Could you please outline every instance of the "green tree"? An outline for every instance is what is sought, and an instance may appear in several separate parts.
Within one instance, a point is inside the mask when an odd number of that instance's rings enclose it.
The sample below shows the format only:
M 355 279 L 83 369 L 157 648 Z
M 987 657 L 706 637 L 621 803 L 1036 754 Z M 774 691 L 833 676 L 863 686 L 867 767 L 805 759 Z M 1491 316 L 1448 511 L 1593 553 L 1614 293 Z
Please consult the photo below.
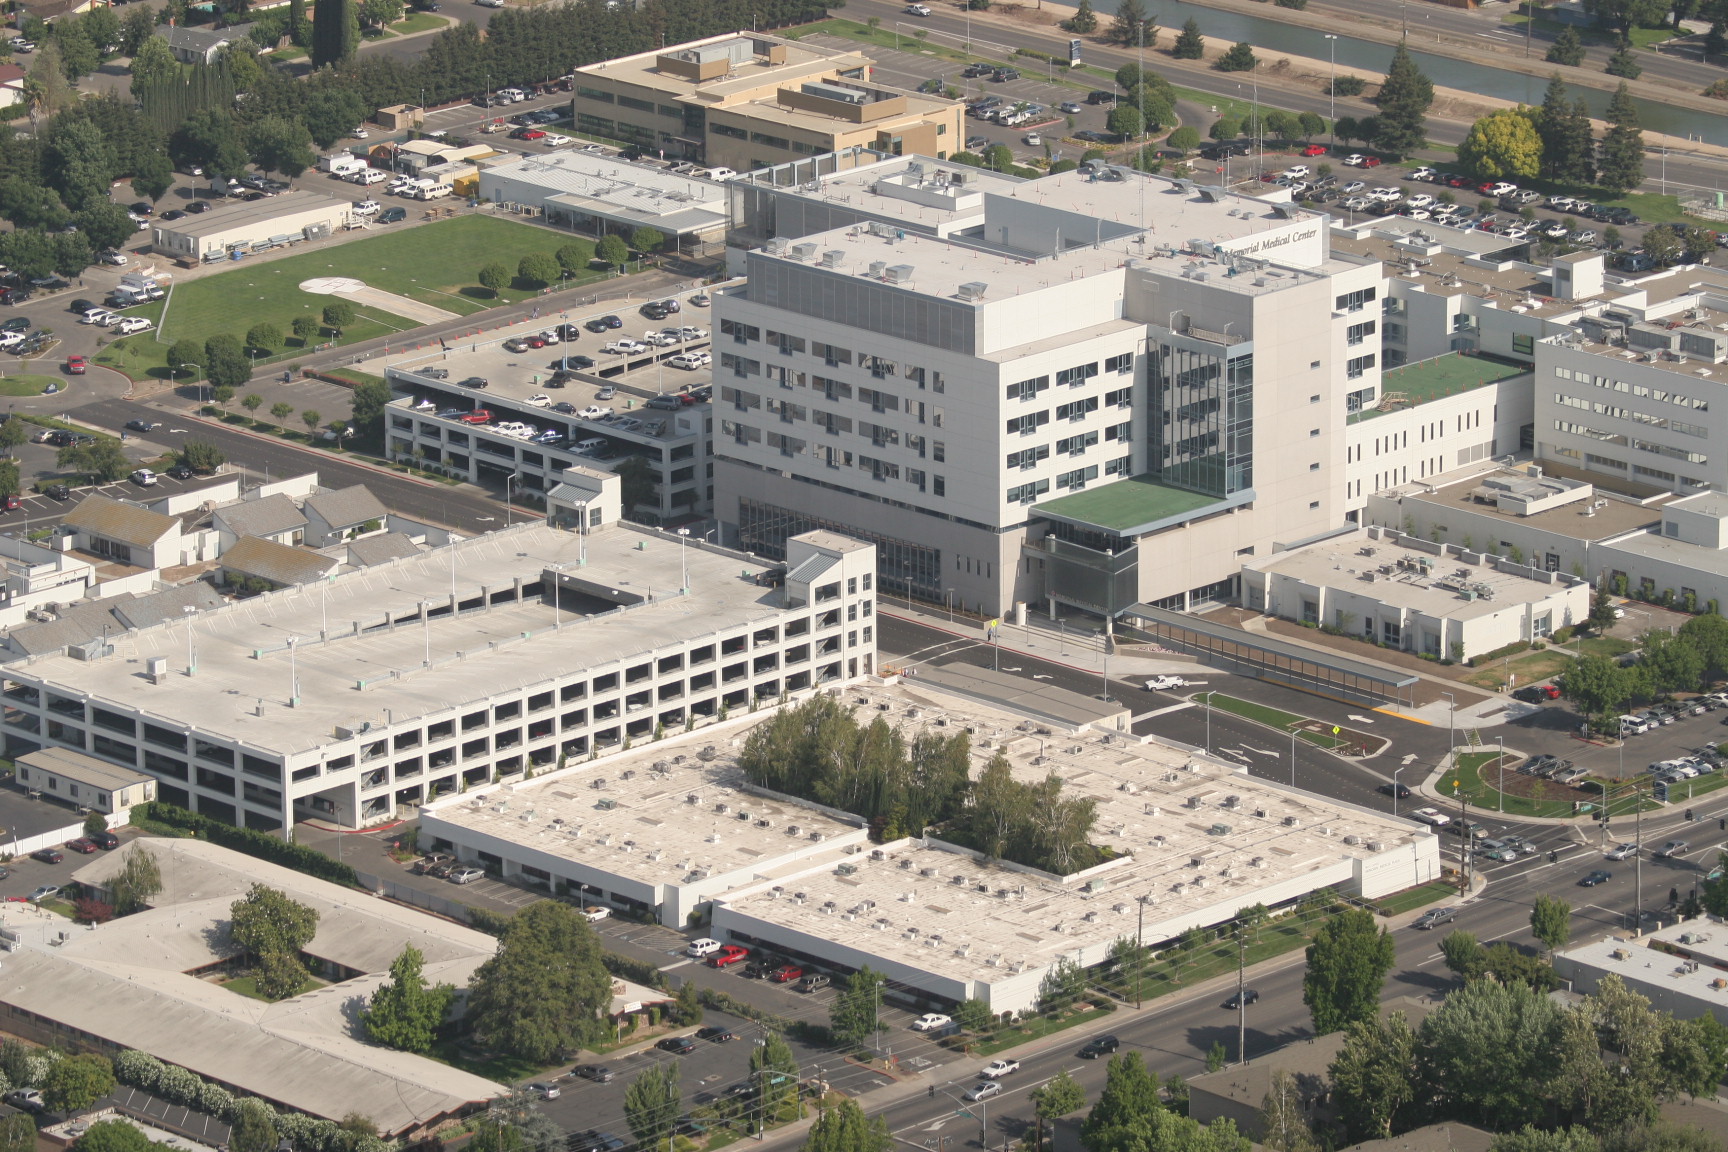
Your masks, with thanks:
M 203 473 L 213 472 L 225 462 L 225 454 L 212 442 L 200 440 L 189 440 L 184 443 L 179 452 L 180 463 L 196 472 Z
M 303 409 L 300 415 L 308 430 L 308 436 L 315 432 L 321 420 L 321 413 L 315 409 Z
M 1156 34 L 1147 15 L 1142 0 L 1120 0 L 1107 36 L 1110 42 L 1125 46 L 1135 46 L 1141 43 L 1141 36 L 1145 36 L 1146 47 L 1155 43 Z
M 1500 109 L 1475 121 L 1458 150 L 1459 163 L 1471 174 L 1484 179 L 1527 179 L 1537 176 L 1541 168 L 1542 142 L 1528 109 Z
M 338 339 L 344 329 L 352 325 L 358 317 L 355 308 L 351 303 L 338 300 L 325 305 L 321 312 L 324 325 L 332 329 Z
M 603 1035 L 600 1012 L 610 1001 L 612 980 L 601 962 L 599 943 L 589 923 L 565 903 L 541 900 L 512 916 L 497 953 L 478 969 L 471 981 L 466 1017 L 476 1034 L 493 1047 L 522 1058 L 547 1064 Z
M 1233 117 L 1225 116 L 1214 122 L 1208 133 L 1211 139 L 1222 142 L 1234 140 L 1241 136 L 1242 132 L 1240 121 Z
M 517 272 L 518 278 L 527 283 L 538 283 L 545 285 L 559 279 L 560 267 L 554 256 L 541 250 L 524 255 L 519 262 Z
M 1571 934 L 1570 918 L 1571 906 L 1564 900 L 1544 894 L 1538 894 L 1535 899 L 1530 918 L 1532 935 L 1549 949 L 1550 955 L 1566 944 Z
M 1615 30 L 1625 39 L 1635 27 L 1661 27 L 1669 5 L 1668 0 L 1584 0 L 1583 6 L 1586 13 L 1592 17 L 1598 25 Z
M 153 852 L 142 842 L 135 841 L 125 848 L 126 857 L 122 870 L 108 883 L 108 895 L 117 915 L 124 916 L 143 910 L 162 890 L 162 880 L 158 862 Z M 189 441 L 182 451 L 183 457 L 198 441 Z
M 1563 696 L 1574 704 L 1584 716 L 1595 718 L 1617 711 L 1632 691 L 1632 680 L 1628 670 L 1611 658 L 1587 654 L 1573 662 L 1557 681 Z
M 285 30 L 296 47 L 309 48 L 312 42 L 312 24 L 306 14 L 306 0 L 290 0 L 289 9 Z
M 1172 57 L 1176 59 L 1202 59 L 1204 54 L 1205 41 L 1195 18 L 1190 17 L 1173 43 L 1171 51 Z
M 800 1114 L 798 1099 L 798 1062 L 791 1049 L 778 1033 L 769 1032 L 762 1043 L 753 1049 L 749 1063 L 750 1080 L 755 1089 L 751 1119 L 754 1130 L 760 1131 L 763 1126 L 795 1119 Z
M 390 1048 L 422 1054 L 429 1052 L 454 997 L 454 988 L 447 984 L 430 985 L 424 977 L 424 956 L 419 950 L 409 944 L 392 963 L 389 981 L 379 986 L 360 1017 L 371 1039 Z
M 1244 41 L 1237 43 L 1217 60 L 1213 66 L 1216 70 L 1230 72 L 1252 71 L 1258 62 L 1250 43 Z
M 29 440 L 31 434 L 29 425 L 18 416 L 12 415 L 0 424 L 0 450 L 10 456 L 18 448 Z
M 509 268 L 501 262 L 493 261 L 482 267 L 479 272 L 478 279 L 481 286 L 491 291 L 494 297 L 500 296 L 503 290 L 509 287 L 513 281 Z
M 212 388 L 212 400 L 226 411 L 226 407 L 232 400 L 236 390 L 231 386 L 219 383 Z
M 1621 83 L 1611 99 L 1605 117 L 1609 127 L 1599 146 L 1597 161 L 1597 180 L 1602 187 L 1616 194 L 1624 194 L 1642 183 L 1644 176 L 1644 148 L 1638 113 L 1625 83 Z
M 170 346 L 167 355 L 167 362 L 171 370 L 177 372 L 190 365 L 202 370 L 205 356 L 205 344 L 193 338 L 182 338 Z
M 1145 129 L 1144 117 L 1138 109 L 1128 104 L 1119 104 L 1107 113 L 1106 126 L 1108 131 L 1129 140 L 1136 139 L 1144 133 Z
M 666 236 L 655 228 L 640 226 L 632 230 L 630 238 L 629 246 L 637 252 L 646 255 L 657 252 L 666 244 Z
M 1642 67 L 1634 54 L 1629 41 L 1621 41 L 1609 59 L 1604 69 L 1607 74 L 1627 79 L 1636 79 L 1641 76 Z
M 1699 688 L 1705 669 L 1704 656 L 1688 638 L 1660 629 L 1650 629 L 1641 638 L 1642 652 L 1637 668 L 1649 690 L 1656 694 L 1666 694 L 1678 691 L 1693 691 Z
M 1275 1069 L 1260 1107 L 1259 1124 L 1262 1133 L 1260 1144 L 1276 1152 L 1318 1152 L 1318 1145 L 1307 1123 L 1305 1102 L 1295 1077 L 1283 1069 Z
M 1441 940 L 1441 951 L 1447 968 L 1466 981 L 1478 979 L 1486 969 L 1485 953 L 1475 934 L 1457 928 Z
M 230 935 L 233 941 L 253 957 L 260 957 L 269 952 L 282 952 L 292 956 L 302 951 L 316 933 L 320 914 L 314 909 L 291 899 L 279 890 L 254 882 L 245 897 L 231 903 Z
M 584 244 L 571 243 L 559 247 L 555 254 L 555 259 L 562 270 L 574 274 L 585 270 L 594 257 L 593 250 Z
M 1585 51 L 1580 35 L 1573 26 L 1566 24 L 1558 34 L 1545 55 L 1546 62 L 1576 67 L 1583 63 Z
M 264 116 L 250 125 L 247 136 L 248 150 L 255 164 L 263 173 L 279 172 L 290 177 L 298 177 L 316 162 L 309 130 L 298 120 L 280 116 Z
M 300 314 L 293 319 L 290 326 L 294 334 L 301 342 L 302 346 L 307 345 L 318 336 L 322 329 L 320 319 L 309 314 Z
M 654 1066 L 639 1074 L 627 1088 L 623 1105 L 625 1119 L 639 1149 L 654 1152 L 670 1134 L 681 1109 L 680 1082 L 680 1068 L 676 1062 L 666 1062 Z
M 1097 28 L 1098 20 L 1089 0 L 1079 0 L 1073 14 L 1065 24 L 1066 30 L 1081 36 L 1092 34 Z
M 389 386 L 385 381 L 365 381 L 356 385 L 352 392 L 351 422 L 363 436 L 370 437 L 381 434 L 385 409 L 392 398 Z
M 1131 1051 L 1112 1056 L 1106 1070 L 1106 1080 L 1097 1103 L 1082 1124 L 1080 1130 L 1081 1143 L 1092 1152 L 1103 1152 L 1121 1142 L 1123 1133 L 1147 1132 L 1163 1108 L 1159 1098 L 1156 1076 L 1147 1070 L 1139 1052 Z
M 334 0 L 334 2 L 317 4 L 314 8 L 311 51 L 312 64 L 314 68 L 342 63 L 352 57 L 358 42 L 358 23 L 354 0 Z
M 1005 145 L 999 144 L 993 144 L 986 148 L 984 153 L 985 167 L 1001 172 L 1007 172 L 1015 165 L 1012 150 Z
M 1544 1099 L 1531 1087 L 1543 1084 L 1552 1070 L 1560 1043 L 1563 1010 L 1545 995 L 1522 984 L 1504 985 L 1492 980 L 1476 980 L 1449 994 L 1439 1008 L 1424 1019 L 1418 1033 L 1422 1079 L 1442 1111 L 1498 1132 L 1540 1121 L 1546 1109 Z
M 609 233 L 599 239 L 595 247 L 596 257 L 603 262 L 621 270 L 629 261 L 629 250 L 623 238 L 613 233 Z
M 123 1119 L 109 1119 L 90 1124 L 78 1138 L 74 1146 L 77 1152 L 157 1152 L 156 1147 L 146 1134 L 131 1121 Z M 28 1152 L 34 1143 L 35 1129 L 27 1114 L 16 1114 L 10 1119 L 21 1119 L 30 1124 L 31 1144 L 21 1151 Z M 0 1138 L 0 1148 L 12 1151 L 4 1140 Z
M 841 1101 L 837 1106 L 826 1109 L 811 1128 L 803 1147 L 803 1152 L 891 1152 L 895 1142 L 888 1130 L 885 1116 L 869 1120 L 855 1101 L 848 1098 Z
M 1599 1144 L 1594 1134 L 1584 1127 L 1573 1127 L 1546 1131 L 1527 1125 L 1520 1130 L 1497 1135 L 1490 1147 L 1490 1152 L 1598 1152 Z
M 249 1097 L 241 1100 L 236 1118 L 233 1123 L 228 1143 L 233 1152 L 274 1152 L 278 1143 L 273 1111 L 263 1101 Z
M 381 29 L 390 24 L 402 19 L 404 12 L 404 0 L 361 0 L 359 15 L 363 23 Z
M 1168 147 L 1186 152 L 1192 151 L 1198 148 L 1201 142 L 1197 129 L 1191 126 L 1183 125 L 1173 130 L 1166 141 Z
M 241 401 L 242 406 L 246 408 L 248 412 L 255 417 L 257 409 L 262 406 L 264 401 L 261 395 L 254 393 L 248 393 Z
M 1362 909 L 1350 909 L 1333 916 L 1322 925 L 1306 950 L 1307 966 L 1304 982 L 1304 1003 L 1309 1007 L 1318 1035 L 1338 1031 L 1357 1020 L 1375 1016 L 1384 979 L 1395 961 L 1395 945 L 1389 933 L 1377 927 L 1372 914 Z
M 116 1083 L 108 1058 L 93 1054 L 79 1054 L 65 1057 L 53 1063 L 42 1085 L 43 1102 L 49 1111 L 63 1113 L 82 1112 L 115 1089 Z
M 1329 125 L 1326 119 L 1315 112 L 1305 111 L 1299 114 L 1298 118 L 1300 122 L 1302 138 L 1310 140 L 1317 136 L 1324 135 L 1329 131 Z
M 1047 1015 L 1056 1015 L 1071 1009 L 1084 994 L 1086 984 L 1085 971 L 1068 956 L 1059 956 L 1050 966 L 1040 982 L 1036 1010 Z
M 19 465 L 15 459 L 0 460 L 0 495 L 6 495 L 15 496 L 20 494 L 22 486 Z
M 704 1008 L 701 1001 L 698 986 L 686 979 L 679 987 L 675 1000 L 675 1009 L 677 1020 L 681 1026 L 690 1026 L 700 1024 L 704 1016 Z
M 260 322 L 253 325 L 246 334 L 245 340 L 246 346 L 268 352 L 272 352 L 282 347 L 285 341 L 280 329 L 274 324 L 267 322 Z
M 235 337 L 227 334 L 219 334 L 206 339 L 203 359 L 204 375 L 213 385 L 237 388 L 250 380 L 251 366 L 239 340 Z
M 1590 613 L 1587 622 L 1590 629 L 1600 634 L 1604 634 L 1616 623 L 1618 609 L 1605 583 L 1597 588 L 1592 599 Z M 1723 621 L 1719 616 L 1715 618 L 1728 630 L 1728 621 Z M 1682 627 L 1683 632 L 1697 621 L 1693 621 Z M 1723 655 L 1728 657 L 1728 645 L 1723 648 Z M 1720 666 L 1711 662 L 1712 669 Z M 1702 617 L 1698 619 L 1707 619 L 1710 617 Z
M 101 482 L 117 480 L 129 474 L 135 467 L 125 456 L 118 441 L 108 437 L 99 437 L 94 442 L 73 445 L 60 449 L 56 455 L 56 466 L 63 470 L 88 475 Z
M 832 1002 L 829 1029 L 837 1044 L 843 1046 L 856 1046 L 865 1042 L 883 1027 L 880 1022 L 880 999 L 885 979 L 881 974 L 864 965 L 848 979 L 846 988 L 837 995 Z
M 647 460 L 640 456 L 630 456 L 619 462 L 613 469 L 620 478 L 620 490 L 622 503 L 626 509 L 656 505 L 658 501 L 655 491 L 655 475 Z
M 1086 1096 L 1084 1088 L 1073 1078 L 1065 1067 L 1054 1077 L 1046 1081 L 1030 1093 L 1030 1099 L 1033 1104 L 1038 1133 L 1033 1147 L 1040 1150 L 1044 1147 L 1043 1134 L 1045 1126 L 1064 1116 L 1074 1113 L 1086 1106 Z
M 261 955 L 252 970 L 254 985 L 259 994 L 269 1001 L 283 1000 L 296 995 L 305 987 L 311 975 L 297 955 L 283 951 L 268 951 Z
M 92 247 L 97 250 L 120 247 L 131 237 L 135 229 L 125 207 L 108 201 L 101 201 L 87 206 L 73 215 L 73 222 Z
M 1376 99 L 1380 112 L 1375 118 L 1375 134 L 1372 142 L 1377 147 L 1398 156 L 1406 156 L 1426 146 L 1426 112 L 1433 100 L 1433 84 L 1417 67 L 1401 41 L 1395 50 L 1386 78 Z
M 1137 1006 L 1141 1002 L 1143 986 L 1149 965 L 1147 950 L 1134 937 L 1124 935 L 1113 941 L 1109 951 L 1110 966 L 1118 994 L 1127 997 L 1133 997 Z
M 1353 1022 L 1347 1027 L 1344 1045 L 1329 1068 L 1335 1107 L 1349 1139 L 1354 1142 L 1386 1138 L 1407 1126 L 1400 1122 L 1418 1098 L 1420 1081 L 1417 1056 L 1417 1040 L 1403 1012 Z

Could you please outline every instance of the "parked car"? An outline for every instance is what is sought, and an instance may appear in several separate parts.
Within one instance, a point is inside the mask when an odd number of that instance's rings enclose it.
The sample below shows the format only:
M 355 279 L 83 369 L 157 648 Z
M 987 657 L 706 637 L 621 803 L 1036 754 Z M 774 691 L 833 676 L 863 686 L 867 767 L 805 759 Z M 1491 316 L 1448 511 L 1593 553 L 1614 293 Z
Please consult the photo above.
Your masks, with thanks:
M 805 993 L 812 993 L 830 985 L 831 981 L 827 975 L 812 973 L 803 976 L 796 985 L 796 990 Z
M 735 1033 L 723 1027 L 715 1026 L 708 1026 L 700 1029 L 695 1033 L 695 1038 L 718 1044 L 731 1042 L 737 1038 Z
M 118 836 L 111 831 L 103 830 L 87 837 L 104 851 L 117 848 L 121 842 Z
M 46 1106 L 42 1096 L 39 1090 L 30 1088 L 20 1088 L 7 1093 L 4 1098 L 5 1103 L 23 1111 L 38 1113 L 44 1111 Z
M 464 885 L 477 881 L 483 878 L 485 874 L 483 868 L 468 866 L 453 870 L 449 874 L 448 879 L 455 884 Z
M 80 837 L 66 842 L 65 847 L 81 854 L 93 854 L 98 850 L 96 844 L 88 838 Z
M 611 914 L 611 910 L 603 906 L 590 905 L 582 908 L 582 916 L 591 923 L 608 918 Z
M 64 854 L 57 849 L 46 847 L 36 850 L 30 854 L 32 858 L 41 862 L 51 864 L 58 864 L 64 861 Z
M 1560 698 L 1560 690 L 1555 685 L 1529 685 L 1512 692 L 1513 698 L 1530 703 L 1544 703 Z
M 699 959 L 707 957 L 720 951 L 723 946 L 720 941 L 705 937 L 694 940 L 687 946 L 686 953 L 690 957 Z
M 746 961 L 750 954 L 748 949 L 737 945 L 728 945 L 723 947 L 709 958 L 710 965 L 718 969 L 727 967 Z
M 677 1055 L 687 1055 L 696 1050 L 696 1045 L 689 1035 L 665 1037 L 656 1043 L 656 1048 Z
M 938 1013 L 925 1013 L 911 1023 L 910 1028 L 915 1031 L 926 1032 L 935 1031 L 949 1026 L 954 1022 L 950 1016 Z
M 770 973 L 769 978 L 771 982 L 780 983 L 788 983 L 799 980 L 803 974 L 802 967 L 788 964 L 781 967 Z
M 616 1077 L 613 1069 L 607 1066 L 591 1064 L 574 1067 L 570 1075 L 600 1083 L 609 1083 Z

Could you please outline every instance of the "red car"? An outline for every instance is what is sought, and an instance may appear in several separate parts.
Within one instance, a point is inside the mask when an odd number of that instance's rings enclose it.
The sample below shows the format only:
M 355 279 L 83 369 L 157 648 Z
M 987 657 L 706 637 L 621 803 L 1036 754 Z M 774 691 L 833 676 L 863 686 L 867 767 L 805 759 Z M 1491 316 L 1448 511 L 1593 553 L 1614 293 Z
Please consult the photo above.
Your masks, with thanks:
M 545 131 L 537 129 L 525 129 L 513 134 L 520 139 L 526 141 L 538 140 L 544 138 L 547 134 Z
M 1363 168 L 1370 168 L 1380 166 L 1382 162 L 1379 158 L 1372 156 L 1365 156 L 1359 166 Z
M 1491 195 L 1497 181 L 1486 180 L 1481 182 L 1476 187 L 1479 194 L 1486 196 Z
M 1328 150 L 1326 146 L 1316 144 L 1312 144 L 1303 149 L 1302 156 L 1309 157 L 1322 156 L 1327 154 Z
M 87 362 L 85 357 L 81 355 L 70 355 L 65 362 L 65 369 L 68 374 L 81 375 L 87 373 Z
M 91 840 L 84 838 L 77 838 L 67 842 L 64 847 L 82 854 L 94 854 L 97 850 L 97 845 Z
M 769 978 L 772 982 L 781 983 L 789 983 L 800 979 L 804 973 L 800 967 L 787 965 L 776 969 L 770 973 Z
M 529 348 L 536 349 L 541 349 L 546 347 L 548 343 L 544 337 L 537 334 L 525 338 L 525 342 Z
M 458 418 L 461 422 L 476 425 L 480 425 L 488 423 L 492 417 L 490 411 L 485 409 L 476 409 Z
M 747 959 L 749 955 L 749 949 L 734 945 L 729 945 L 724 947 L 709 960 L 710 965 L 718 969 L 724 968 Z
M 23 507 L 21 499 L 16 494 L 9 494 L 0 498 L 0 511 L 10 511 L 19 509 Z

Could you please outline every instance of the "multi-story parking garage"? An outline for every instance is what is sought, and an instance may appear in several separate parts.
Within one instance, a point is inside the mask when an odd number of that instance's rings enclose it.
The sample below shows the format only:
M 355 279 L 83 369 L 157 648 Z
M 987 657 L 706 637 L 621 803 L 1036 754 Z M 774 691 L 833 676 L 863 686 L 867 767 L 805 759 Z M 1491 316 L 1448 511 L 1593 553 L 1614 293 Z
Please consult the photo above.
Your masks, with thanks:
M 376 823 L 442 794 L 528 774 L 706 724 L 765 699 L 867 674 L 874 670 L 874 554 L 871 547 L 823 532 L 809 536 L 779 588 L 751 557 L 616 523 L 616 508 L 594 504 L 580 533 L 530 524 L 338 576 L 315 587 L 290 588 L 113 636 L 102 646 L 42 655 L 7 666 L 3 695 L 6 756 L 48 746 L 77 749 L 157 778 L 159 798 L 226 821 L 267 830 L 311 816 L 348 826 Z

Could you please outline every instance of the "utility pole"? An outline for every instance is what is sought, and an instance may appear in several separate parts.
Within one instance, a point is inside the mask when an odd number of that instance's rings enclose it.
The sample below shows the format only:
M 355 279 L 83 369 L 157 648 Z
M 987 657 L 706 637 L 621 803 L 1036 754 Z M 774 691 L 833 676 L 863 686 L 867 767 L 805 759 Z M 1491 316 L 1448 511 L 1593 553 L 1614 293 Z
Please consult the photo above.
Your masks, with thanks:
M 1245 1043 L 1246 1029 L 1246 1009 L 1247 1005 L 1245 979 L 1246 924 L 1239 919 L 1237 925 L 1237 930 L 1239 949 L 1238 978 L 1238 1066 L 1247 1064 Z
M 1635 819 L 1635 836 L 1636 850 L 1634 854 L 1635 864 L 1635 917 L 1634 932 L 1642 933 L 1642 870 L 1643 846 L 1641 830 L 1642 804 L 1642 780 L 1634 781 Z
M 1149 898 L 1143 894 L 1137 898 L 1137 919 L 1135 981 L 1135 1005 L 1137 1009 L 1141 1007 L 1141 978 L 1145 960 L 1143 940 L 1143 926 L 1144 910 Z
M 1460 897 L 1467 896 L 1469 891 L 1469 860 L 1474 838 L 1470 833 L 1466 816 L 1467 800 L 1460 781 L 1455 780 L 1454 785 L 1459 803 L 1460 841 Z

